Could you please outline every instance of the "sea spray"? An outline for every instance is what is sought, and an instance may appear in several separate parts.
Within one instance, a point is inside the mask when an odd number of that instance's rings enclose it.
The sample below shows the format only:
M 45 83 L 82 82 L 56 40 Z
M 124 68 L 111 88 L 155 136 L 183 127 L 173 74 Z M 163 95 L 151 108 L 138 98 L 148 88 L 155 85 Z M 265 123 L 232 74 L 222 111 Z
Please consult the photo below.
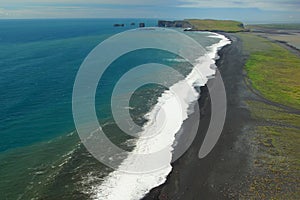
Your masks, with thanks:
M 166 132 L 163 133 L 163 136 L 155 136 L 147 140 L 137 140 L 134 149 L 122 163 L 120 169 L 125 165 L 135 165 L 134 154 L 145 154 L 154 152 L 158 149 L 168 146 L 169 154 L 164 158 L 169 161 L 169 165 L 159 170 L 143 174 L 135 174 L 127 173 L 117 170 L 110 173 L 100 185 L 93 185 L 90 191 L 92 199 L 111 200 L 117 200 L 121 199 L 126 200 L 137 200 L 142 198 L 153 188 L 163 184 L 166 180 L 166 178 L 171 171 L 172 153 L 174 149 L 175 137 L 182 125 L 184 120 L 188 118 L 190 111 L 189 107 L 199 98 L 199 94 L 195 89 L 191 94 L 190 90 L 186 90 L 184 82 L 186 82 L 191 86 L 204 86 L 210 77 L 212 77 L 215 73 L 215 60 L 218 59 L 218 50 L 219 50 L 226 45 L 231 43 L 225 36 L 213 33 L 209 37 L 217 38 L 221 40 L 217 43 L 212 45 L 207 48 L 208 52 L 206 56 L 201 57 L 197 59 L 197 63 L 192 71 L 185 79 L 175 84 L 168 90 L 163 93 L 161 97 L 159 97 L 158 102 L 149 113 L 147 113 L 145 117 L 149 120 L 144 126 L 147 131 L 151 131 L 151 124 L 155 124 L 156 118 L 162 110 L 166 113 L 166 118 L 172 118 L 172 123 L 167 125 Z M 182 96 L 185 100 L 184 105 L 179 105 L 175 95 L 169 91 L 175 91 L 178 96 Z M 180 107 L 185 111 L 184 117 L 177 117 L 175 108 Z M 203 76 L 199 77 L 198 69 Z

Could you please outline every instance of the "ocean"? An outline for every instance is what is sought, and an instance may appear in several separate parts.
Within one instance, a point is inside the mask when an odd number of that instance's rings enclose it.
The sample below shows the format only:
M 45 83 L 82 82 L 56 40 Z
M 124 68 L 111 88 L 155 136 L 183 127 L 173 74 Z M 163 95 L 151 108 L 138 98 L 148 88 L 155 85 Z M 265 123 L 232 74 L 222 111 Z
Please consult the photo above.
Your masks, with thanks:
M 91 155 L 81 143 L 75 128 L 72 113 L 72 93 L 76 75 L 82 63 L 88 54 L 101 42 L 114 35 L 131 29 L 135 29 L 140 22 L 145 22 L 147 27 L 156 26 L 158 20 L 152 19 L 51 19 L 47 20 L 0 20 L 0 138 L 0 199 L 117 199 L 140 199 L 153 188 L 163 183 L 171 169 L 171 165 L 165 169 L 158 172 L 146 175 L 134 175 L 116 171 L 102 164 Z M 124 73 L 143 63 L 160 63 L 171 66 L 192 81 L 197 82 L 197 78 L 191 75 L 195 67 L 179 59 L 177 55 L 152 49 L 147 49 L 143 51 L 133 52 L 120 58 L 110 66 L 99 83 L 100 88 L 96 94 L 96 110 L 98 119 L 108 137 L 111 141 L 129 152 L 136 151 L 140 145 L 147 146 L 147 143 L 139 144 L 139 141 L 125 134 L 114 123 L 110 106 L 111 95 L 115 85 Z M 130 113 L 134 121 L 142 126 L 155 118 L 155 114 L 163 105 L 166 110 L 172 110 L 172 105 L 167 104 L 168 88 L 153 84 L 148 84 L 138 89 L 133 95 L 130 107 Z M 217 50 L 230 42 L 224 37 L 215 33 L 203 32 L 191 32 L 186 33 L 205 48 L 210 59 L 198 64 L 202 69 L 210 69 L 217 58 Z M 199 96 L 199 91 L 192 94 L 184 93 L 180 94 L 191 98 L 186 102 L 187 107 L 192 106 Z M 180 86 L 181 77 L 173 77 L 165 80 L 175 88 Z M 159 143 L 173 145 L 176 132 L 170 132 L 169 137 Z M 174 121 L 173 127 L 182 126 L 182 121 Z M 116 23 L 124 23 L 125 27 L 112 27 Z M 126 159 L 130 161 L 130 153 Z M 198 86 L 205 85 L 202 81 Z M 136 25 L 129 25 L 134 21 Z M 186 115 L 190 114 L 187 108 Z

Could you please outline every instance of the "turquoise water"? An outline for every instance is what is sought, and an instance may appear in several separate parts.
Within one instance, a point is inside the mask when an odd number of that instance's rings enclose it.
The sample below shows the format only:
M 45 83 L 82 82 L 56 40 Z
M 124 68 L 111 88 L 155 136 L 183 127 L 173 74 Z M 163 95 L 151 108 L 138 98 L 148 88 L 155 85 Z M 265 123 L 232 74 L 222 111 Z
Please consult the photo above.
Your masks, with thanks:
M 27 145 L 52 138 L 60 134 L 74 130 L 71 109 L 71 97 L 73 84 L 78 69 L 83 60 L 92 49 L 99 43 L 108 37 L 114 34 L 134 27 L 123 27 L 114 28 L 112 25 L 120 20 L 21 20 L 5 20 L 0 22 L 0 89 L 1 93 L 0 100 L 0 128 L 1 132 L 0 151 L 4 151 L 9 149 Z M 129 23 L 133 20 L 121 20 L 124 23 Z M 156 22 L 152 20 L 152 26 Z
M 111 169 L 107 168 L 90 156 L 82 146 L 76 133 L 72 115 L 72 90 L 77 72 L 82 62 L 91 50 L 102 41 L 114 34 L 137 27 L 128 25 L 132 22 L 145 22 L 147 26 L 155 26 L 158 20 L 118 19 L 75 19 L 73 20 L 0 20 L 0 138 L 0 199 L 86 199 L 89 195 L 88 188 L 95 184 L 100 184 Z M 105 128 L 111 140 L 125 148 L 133 148 L 126 143 L 128 137 L 119 137 L 120 130 L 111 122 L 110 95 L 114 85 L 125 72 L 140 64 L 154 62 L 170 65 L 186 74 L 191 70 L 191 66 L 173 61 L 177 56 L 166 52 L 147 50 L 143 52 L 133 52 L 117 60 L 105 74 L 99 85 L 103 87 L 97 92 L 96 101 L 97 114 L 101 123 L 106 124 Z M 142 125 L 145 121 L 142 117 L 156 102 L 157 98 L 166 89 L 155 85 L 148 85 L 138 90 L 134 95 L 132 103 L 134 108 L 131 113 L 136 122 Z M 196 35 L 190 34 L 204 46 L 208 46 L 216 42 L 216 39 L 202 39 L 210 34 Z M 116 23 L 125 23 L 126 27 L 112 27 Z M 91 175 L 98 177 L 97 179 L 85 179 Z
M 72 115 L 72 90 L 76 74 L 83 60 L 93 48 L 105 39 L 114 34 L 136 27 L 130 26 L 114 28 L 113 23 L 121 23 L 130 24 L 133 20 L 137 23 L 141 20 L 131 19 L 114 19 L 106 20 L 90 19 L 88 20 L 0 20 L 0 27 L 0 138 L 0 179 L 6 181 L 1 181 L 0 188 L 0 196 L 15 199 L 25 191 L 30 182 L 38 184 L 40 178 L 33 175 L 46 167 L 46 174 L 51 174 L 58 169 L 48 170 L 50 165 L 56 162 L 59 166 L 64 160 L 63 155 L 74 149 L 78 142 L 77 135 L 65 136 L 75 130 Z M 155 25 L 156 20 L 143 20 L 149 25 Z M 53 148 L 56 144 L 60 148 Z

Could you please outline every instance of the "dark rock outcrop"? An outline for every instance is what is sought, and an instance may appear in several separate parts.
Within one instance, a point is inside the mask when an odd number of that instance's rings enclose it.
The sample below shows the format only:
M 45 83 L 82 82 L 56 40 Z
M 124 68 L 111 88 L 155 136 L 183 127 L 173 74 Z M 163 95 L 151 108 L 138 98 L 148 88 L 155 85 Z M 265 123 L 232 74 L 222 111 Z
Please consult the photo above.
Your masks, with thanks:
M 184 28 L 192 28 L 192 25 L 187 21 L 181 20 L 171 21 L 159 20 L 158 23 L 158 27 L 169 27 Z
M 114 27 L 124 27 L 126 25 L 122 24 L 114 24 Z

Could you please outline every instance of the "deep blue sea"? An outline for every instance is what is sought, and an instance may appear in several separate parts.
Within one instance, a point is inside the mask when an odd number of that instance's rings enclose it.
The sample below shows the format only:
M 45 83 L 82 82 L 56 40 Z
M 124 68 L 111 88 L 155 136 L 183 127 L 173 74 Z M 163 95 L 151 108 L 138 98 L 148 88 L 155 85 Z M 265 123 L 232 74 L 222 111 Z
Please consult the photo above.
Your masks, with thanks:
M 107 38 L 117 33 L 131 29 L 136 28 L 139 22 L 145 22 L 147 26 L 156 26 L 158 20 L 152 19 L 51 19 L 47 20 L 0 20 L 0 150 L 0 199 L 85 199 L 90 198 L 91 185 L 101 184 L 105 177 L 111 170 L 95 160 L 82 146 L 75 130 L 72 113 L 72 91 L 77 72 L 81 64 L 90 51 Z M 163 59 L 166 64 L 172 65 L 188 75 L 192 68 L 187 66 L 183 63 L 174 61 L 177 56 L 164 52 L 153 52 L 149 50 L 142 53 L 143 60 L 133 53 L 126 58 L 121 58 L 116 62 L 111 71 L 106 72 L 106 79 L 102 80 L 105 86 L 103 90 L 98 92 L 96 98 L 96 110 L 101 123 L 106 123 L 111 118 L 109 93 L 113 90 L 114 83 L 127 71 L 143 62 L 155 62 Z M 158 86 L 150 86 L 139 89 L 135 94 L 136 109 L 132 111 L 137 123 L 145 123 L 141 117 L 156 103 L 157 99 L 165 89 Z M 207 47 L 219 41 L 215 38 L 208 38 L 209 33 L 203 33 L 198 36 L 194 34 L 194 38 Z M 107 125 L 106 129 L 111 133 L 111 139 L 121 144 L 129 138 L 113 137 L 119 130 L 113 125 Z M 126 27 L 113 27 L 114 23 L 124 23 Z M 130 22 L 136 22 L 133 27 Z
M 142 20 L 120 20 L 116 19 L 108 20 L 91 19 L 85 20 L 0 20 L 0 89 L 1 93 L 0 100 L 0 122 L 1 137 L 0 146 L 0 151 L 5 151 L 14 148 L 28 145 L 42 140 L 46 140 L 55 137 L 62 133 L 74 130 L 71 108 L 71 98 L 74 80 L 77 72 L 83 60 L 94 47 L 102 41 L 112 35 L 133 28 L 137 26 L 128 26 L 132 21 L 137 22 Z M 154 26 L 157 20 L 144 20 L 148 26 Z M 113 27 L 113 23 L 123 23 L 128 25 L 125 27 Z

